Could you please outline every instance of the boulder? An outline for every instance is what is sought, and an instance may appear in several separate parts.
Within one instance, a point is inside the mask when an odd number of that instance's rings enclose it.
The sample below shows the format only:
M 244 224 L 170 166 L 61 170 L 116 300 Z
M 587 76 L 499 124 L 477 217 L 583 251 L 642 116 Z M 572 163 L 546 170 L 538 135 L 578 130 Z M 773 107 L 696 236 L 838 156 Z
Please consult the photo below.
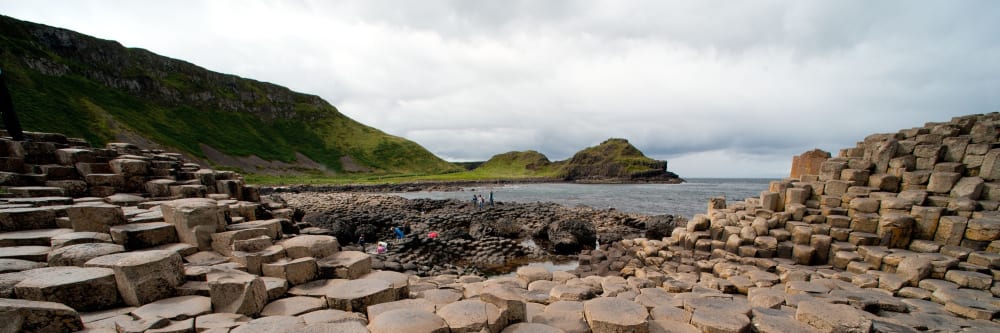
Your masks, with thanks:
M 578 253 L 583 246 L 590 246 L 596 242 L 596 230 L 593 224 L 585 221 L 568 219 L 555 222 L 549 225 L 547 235 L 554 252 L 564 254 Z

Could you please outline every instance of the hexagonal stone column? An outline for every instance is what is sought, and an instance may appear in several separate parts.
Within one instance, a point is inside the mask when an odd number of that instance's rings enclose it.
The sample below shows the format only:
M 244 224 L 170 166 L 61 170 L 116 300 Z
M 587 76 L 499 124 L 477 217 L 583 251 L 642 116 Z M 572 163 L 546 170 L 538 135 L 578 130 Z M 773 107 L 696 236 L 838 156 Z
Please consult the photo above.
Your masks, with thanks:
M 383 280 L 375 279 L 358 279 L 340 283 L 336 285 L 337 288 L 327 293 L 326 297 L 330 308 L 348 311 L 365 312 L 368 306 L 388 302 L 394 301 L 395 294 L 390 283 Z
M 271 263 L 262 264 L 262 271 L 265 276 L 281 278 L 287 280 L 289 284 L 296 285 L 311 281 L 315 279 L 317 274 L 317 267 L 315 259 L 311 257 L 305 257 L 291 260 L 285 259 L 281 259 Z
M 79 311 L 93 311 L 108 308 L 120 303 L 113 270 L 105 268 L 57 267 L 50 267 L 25 271 L 28 277 L 13 287 L 18 298 L 30 300 L 62 303 Z
M 284 240 L 280 244 L 286 249 L 287 257 L 295 259 L 305 257 L 312 257 L 317 259 L 322 259 L 339 251 L 340 247 L 336 238 L 331 236 L 315 235 L 300 235 L 295 237 Z
M 56 217 L 55 213 L 52 209 L 44 207 L 33 207 L 29 208 L 14 208 L 0 209 L 0 231 L 14 231 L 36 229 L 49 229 L 56 228 Z
M 74 231 L 82 232 L 87 231 L 109 233 L 110 227 L 128 223 L 120 206 L 102 203 L 82 203 L 67 208 L 66 211 L 72 225 Z
M 140 306 L 161 299 L 173 296 L 176 288 L 184 282 L 184 271 L 180 255 L 174 251 L 160 250 L 149 250 L 151 251 L 130 252 L 114 254 L 95 258 L 85 264 L 89 267 L 113 268 L 118 289 L 125 303 L 132 306 Z
M 480 293 L 480 299 L 485 302 L 490 303 L 498 307 L 501 311 L 505 311 L 507 314 L 506 322 L 502 326 L 508 325 L 512 323 L 524 322 L 527 321 L 527 315 L 526 302 L 524 299 L 525 290 L 504 285 L 495 284 L 485 287 Z
M 371 272 L 371 258 L 368 254 L 357 251 L 341 251 L 333 254 L 317 261 L 319 268 L 319 275 L 323 278 L 333 278 L 356 279 Z
M 432 313 L 425 311 L 413 309 L 400 309 L 386 312 L 370 319 L 368 327 L 371 333 L 446 333 L 450 332 L 448 325 L 442 318 Z
M 63 304 L 54 302 L 50 302 L 0 298 L 0 313 L 3 313 L 4 322 L 0 326 L 4 331 L 17 332 L 74 332 L 84 329 L 82 321 L 78 312 Z
M 188 198 L 175 200 L 163 203 L 161 208 L 165 222 L 173 224 L 176 229 L 179 241 L 198 247 L 202 251 L 211 250 L 212 239 L 211 235 L 217 232 L 220 221 L 219 207 L 216 200 L 200 198 Z
M 445 305 L 436 311 L 437 315 L 444 319 L 450 328 L 452 333 L 479 332 L 484 329 L 488 329 L 491 332 L 499 332 L 502 328 L 500 325 L 502 321 L 500 310 L 495 305 L 478 300 L 464 300 Z
M 593 332 L 598 333 L 609 332 L 648 332 L 648 327 L 647 323 L 648 313 L 645 307 L 637 303 L 620 298 L 614 297 L 603 297 L 584 302 L 584 312 L 588 322 Z
M 209 285 L 212 305 L 216 313 L 235 313 L 250 316 L 256 316 L 264 307 L 268 299 L 266 286 L 263 280 L 256 276 L 239 272 L 219 272 L 208 274 L 207 278 Z
M 171 224 L 163 222 L 151 222 L 147 223 L 134 223 L 110 227 L 109 231 L 115 244 L 120 244 L 129 250 L 143 249 L 166 244 L 177 243 L 178 239 L 176 228 Z
M 125 252 L 125 248 L 118 244 L 100 243 L 86 243 L 81 244 L 66 246 L 51 251 L 48 256 L 48 262 L 49 266 L 83 266 L 90 260 L 101 256 Z
M 408 275 L 402 273 L 391 271 L 374 271 L 361 277 L 363 278 L 368 278 L 384 280 L 390 283 L 395 293 L 395 299 L 404 299 L 409 298 L 409 279 Z

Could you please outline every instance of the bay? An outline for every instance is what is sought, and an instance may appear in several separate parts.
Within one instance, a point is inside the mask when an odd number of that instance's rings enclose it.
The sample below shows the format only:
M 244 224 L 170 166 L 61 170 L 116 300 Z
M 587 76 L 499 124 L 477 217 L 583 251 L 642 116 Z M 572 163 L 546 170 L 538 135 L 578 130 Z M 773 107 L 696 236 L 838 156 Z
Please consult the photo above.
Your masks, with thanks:
M 433 191 L 393 193 L 406 198 L 454 199 L 470 202 L 474 194 L 480 194 L 489 199 L 489 192 L 493 191 L 494 201 L 523 203 L 542 202 L 552 202 L 568 206 L 585 206 L 601 209 L 613 208 L 621 211 L 653 215 L 667 214 L 689 218 L 706 212 L 708 200 L 713 197 L 723 196 L 730 202 L 740 201 L 750 197 L 759 197 L 760 193 L 768 189 L 769 182 L 777 179 L 741 178 L 694 178 L 680 184 L 595 184 L 549 183 L 484 186 L 464 188 L 460 191 Z

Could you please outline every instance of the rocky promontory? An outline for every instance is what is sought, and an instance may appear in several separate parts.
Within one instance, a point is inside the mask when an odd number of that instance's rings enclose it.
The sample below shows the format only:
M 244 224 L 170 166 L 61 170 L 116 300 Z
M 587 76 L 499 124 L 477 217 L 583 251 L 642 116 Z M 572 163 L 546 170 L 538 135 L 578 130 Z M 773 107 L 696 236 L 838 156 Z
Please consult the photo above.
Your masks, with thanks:
M 499 202 L 481 209 L 471 203 L 457 200 L 406 199 L 396 196 L 359 193 L 307 193 L 275 193 L 286 204 L 304 212 L 303 221 L 328 230 L 343 244 L 354 244 L 363 235 L 370 245 L 380 240 L 392 244 L 386 254 L 375 256 L 388 269 L 424 275 L 431 273 L 456 273 L 471 270 L 493 271 L 511 269 L 508 262 L 522 262 L 575 254 L 584 249 L 593 249 L 598 242 L 605 243 L 645 236 L 648 230 L 658 230 L 654 237 L 668 236 L 675 222 L 672 216 L 651 216 L 622 212 L 611 209 L 595 209 L 587 207 L 567 207 L 551 203 L 519 203 Z M 408 227 L 411 232 L 403 239 L 397 241 L 392 231 L 394 227 Z M 436 232 L 436 238 L 432 239 L 426 236 Z

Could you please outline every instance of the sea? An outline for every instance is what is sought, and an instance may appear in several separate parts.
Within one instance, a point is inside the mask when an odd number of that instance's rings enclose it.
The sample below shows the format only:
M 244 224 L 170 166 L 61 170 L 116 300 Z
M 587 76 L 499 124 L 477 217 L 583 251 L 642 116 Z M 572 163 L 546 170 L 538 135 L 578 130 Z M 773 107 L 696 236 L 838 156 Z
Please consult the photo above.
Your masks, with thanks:
M 667 215 L 682 216 L 689 219 L 696 214 L 704 214 L 707 210 L 708 199 L 723 196 L 730 202 L 741 201 L 746 198 L 759 197 L 761 192 L 767 190 L 770 182 L 778 179 L 752 178 L 694 178 L 680 184 L 590 184 L 556 183 L 520 184 L 468 187 L 458 191 L 430 191 L 393 193 L 406 198 L 457 199 L 471 202 L 473 195 L 480 194 L 488 198 L 491 191 L 496 202 L 515 202 L 519 203 L 552 202 L 568 206 L 586 206 L 599 209 L 613 208 L 620 211 L 652 215 Z

